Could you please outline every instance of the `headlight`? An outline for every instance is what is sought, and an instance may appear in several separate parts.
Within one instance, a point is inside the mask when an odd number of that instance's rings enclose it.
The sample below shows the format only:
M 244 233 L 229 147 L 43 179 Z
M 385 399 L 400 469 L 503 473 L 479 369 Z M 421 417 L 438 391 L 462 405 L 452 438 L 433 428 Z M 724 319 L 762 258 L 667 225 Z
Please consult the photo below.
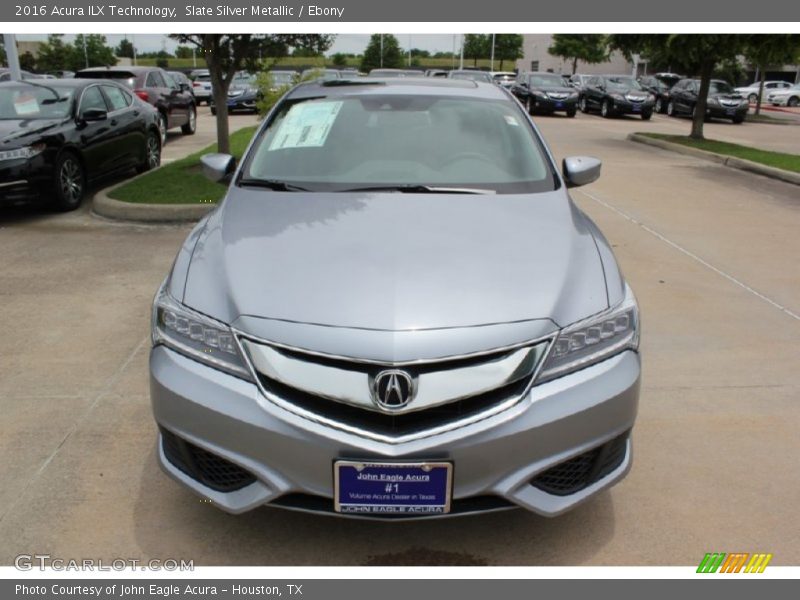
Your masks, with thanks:
M 532 90 L 532 94 L 538 97 L 545 98 L 547 97 L 545 93 L 543 91 L 539 90 Z
M 162 344 L 197 361 L 237 376 L 250 380 L 251 376 L 242 358 L 238 344 L 231 330 L 227 325 L 196 312 L 183 305 L 169 295 L 165 281 L 159 290 L 154 301 L 152 320 L 152 341 L 154 346 Z
M 0 161 L 22 159 L 29 159 L 34 157 L 41 153 L 45 148 L 45 143 L 40 143 L 29 146 L 10 150 L 0 151 Z
M 710 104 L 719 105 L 719 100 L 715 97 L 708 97 L 707 100 L 707 104 Z
M 626 350 L 637 350 L 639 342 L 639 319 L 637 303 L 630 287 L 626 285 L 625 297 L 620 304 L 588 319 L 569 326 L 561 330 L 537 378 L 537 383 L 553 379 L 594 364 Z
M 577 91 L 573 91 L 569 93 L 569 98 L 575 98 L 579 95 Z

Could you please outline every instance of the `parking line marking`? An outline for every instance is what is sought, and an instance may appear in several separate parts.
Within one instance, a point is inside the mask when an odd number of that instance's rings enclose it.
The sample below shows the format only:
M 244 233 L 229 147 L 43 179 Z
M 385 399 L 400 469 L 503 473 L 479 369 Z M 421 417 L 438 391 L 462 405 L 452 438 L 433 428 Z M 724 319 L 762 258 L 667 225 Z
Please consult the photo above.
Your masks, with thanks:
M 11 504 L 5 512 L 0 517 L 0 524 L 8 514 L 10 514 L 20 501 L 31 486 L 46 469 L 68 440 L 83 423 L 97 406 L 100 400 L 120 378 L 133 359 L 148 341 L 149 335 L 138 344 L 117 370 L 111 376 L 97 393 L 91 404 L 73 424 L 56 447 L 28 481 L 23 488 L 17 495 L 17 500 Z
M 800 321 L 800 315 L 765 295 L 728 273 L 716 267 L 692 252 L 666 237 L 662 234 L 636 219 L 627 213 L 594 195 L 582 190 L 575 190 L 617 214 L 687 256 L 772 306 L 796 320 Z

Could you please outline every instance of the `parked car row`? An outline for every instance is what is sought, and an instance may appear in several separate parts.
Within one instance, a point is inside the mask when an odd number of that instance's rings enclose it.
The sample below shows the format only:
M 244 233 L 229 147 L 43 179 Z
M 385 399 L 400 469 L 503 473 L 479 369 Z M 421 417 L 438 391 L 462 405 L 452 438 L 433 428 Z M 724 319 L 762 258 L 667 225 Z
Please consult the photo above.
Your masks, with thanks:
M 160 163 L 162 140 L 158 110 L 134 93 L 129 87 L 114 80 L 82 77 L 74 79 L 33 79 L 0 83 L 0 205 L 6 206 L 34 202 L 45 202 L 62 211 L 73 210 L 79 206 L 89 185 L 99 179 L 133 170 L 141 172 L 157 167 Z

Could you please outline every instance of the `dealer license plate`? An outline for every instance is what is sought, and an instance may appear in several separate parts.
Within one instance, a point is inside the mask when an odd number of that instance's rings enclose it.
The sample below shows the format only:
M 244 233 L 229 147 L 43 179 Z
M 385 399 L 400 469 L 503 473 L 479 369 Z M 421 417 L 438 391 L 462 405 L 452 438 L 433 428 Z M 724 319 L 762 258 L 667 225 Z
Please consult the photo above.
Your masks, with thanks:
M 453 464 L 445 462 L 383 463 L 351 461 L 334 462 L 334 490 L 335 510 L 341 513 L 395 515 L 421 515 L 444 514 L 450 512 Z

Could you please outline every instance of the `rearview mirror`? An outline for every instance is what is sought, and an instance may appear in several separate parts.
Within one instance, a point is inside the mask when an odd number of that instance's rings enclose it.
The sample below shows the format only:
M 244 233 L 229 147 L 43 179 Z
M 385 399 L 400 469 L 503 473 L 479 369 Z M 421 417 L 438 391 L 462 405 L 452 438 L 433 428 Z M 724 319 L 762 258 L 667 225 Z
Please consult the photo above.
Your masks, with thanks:
M 202 169 L 205 176 L 213 182 L 222 183 L 228 182 L 235 171 L 236 161 L 234 157 L 228 154 L 216 153 L 201 156 L 201 161 Z
M 582 156 L 564 158 L 562 166 L 563 176 L 568 187 L 579 187 L 593 182 L 599 178 L 602 164 L 600 160 L 594 157 Z
M 107 119 L 107 111 L 102 109 L 96 108 L 85 109 L 81 114 L 81 120 L 85 122 L 101 121 Z

